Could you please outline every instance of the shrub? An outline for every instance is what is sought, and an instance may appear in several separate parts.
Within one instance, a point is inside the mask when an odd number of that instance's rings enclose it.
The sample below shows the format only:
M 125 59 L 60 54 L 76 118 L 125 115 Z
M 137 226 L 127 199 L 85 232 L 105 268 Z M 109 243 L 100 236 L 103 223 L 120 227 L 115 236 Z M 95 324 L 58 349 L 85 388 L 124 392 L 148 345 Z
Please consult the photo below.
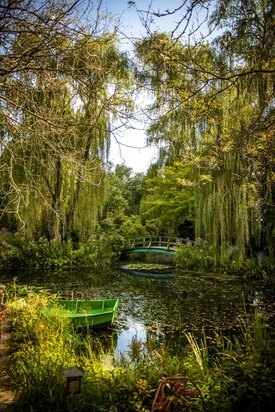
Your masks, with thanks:
M 216 264 L 210 247 L 206 246 L 199 247 L 195 246 L 183 246 L 182 244 L 176 254 L 176 267 L 183 269 L 187 269 L 196 271 L 221 273 L 225 274 L 242 276 L 247 279 L 262 280 L 268 280 L 274 267 L 274 260 L 270 258 L 266 257 L 261 264 L 258 264 L 256 259 L 247 259 L 241 264 L 234 260 L 221 264 Z
M 201 248 L 194 246 L 180 246 L 180 247 L 176 254 L 176 263 L 177 267 L 186 269 L 204 271 L 209 271 L 213 270 L 214 266 L 214 260 L 210 252 L 209 248 L 205 247 Z
M 0 235 L 0 243 L 1 247 L 0 258 L 0 265 L 7 267 L 51 267 L 74 266 L 88 265 L 94 267 L 108 265 L 114 257 L 114 253 L 109 242 L 99 241 L 88 242 L 85 244 L 78 244 L 75 248 L 71 242 L 61 242 L 49 241 L 45 238 L 41 238 L 37 241 L 15 234 L 5 234 Z

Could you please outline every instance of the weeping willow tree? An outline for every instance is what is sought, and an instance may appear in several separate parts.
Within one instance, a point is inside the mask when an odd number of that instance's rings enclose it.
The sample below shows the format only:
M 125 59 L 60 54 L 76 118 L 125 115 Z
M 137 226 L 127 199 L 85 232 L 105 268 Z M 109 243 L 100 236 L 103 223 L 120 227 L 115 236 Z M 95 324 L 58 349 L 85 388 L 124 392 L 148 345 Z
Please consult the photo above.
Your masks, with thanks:
M 274 44 L 274 33 L 272 29 L 272 22 L 274 15 L 274 3 L 250 0 L 248 1 L 237 1 L 219 2 L 212 16 L 212 22 L 224 30 L 223 34 L 214 41 L 218 51 L 218 57 L 221 65 L 220 76 L 220 92 L 215 99 L 218 106 L 218 116 L 213 116 L 213 122 L 208 128 L 202 149 L 203 157 L 209 160 L 208 166 L 214 162 L 209 181 L 204 185 L 200 184 L 197 193 L 197 231 L 199 235 L 210 236 L 210 240 L 214 247 L 216 260 L 223 263 L 231 256 L 240 263 L 252 252 L 258 249 L 267 249 L 271 255 L 272 243 L 272 156 L 272 135 L 273 113 L 272 106 L 273 84 L 271 63 Z
M 215 39 L 212 46 L 208 44 L 183 44 L 169 36 L 164 34 L 154 34 L 137 44 L 137 52 L 143 68 L 142 80 L 154 89 L 155 101 L 151 108 L 156 117 L 149 129 L 149 139 L 154 142 L 164 142 L 162 153 L 162 164 L 179 160 L 192 167 L 193 174 L 195 209 L 196 235 L 207 239 L 212 248 L 216 263 L 224 263 L 230 259 L 240 263 L 255 250 L 261 249 L 271 250 L 272 224 L 272 132 L 273 116 L 272 101 L 273 87 L 271 61 L 274 38 L 272 27 L 274 6 L 271 2 L 234 0 L 218 2 L 210 21 L 222 30 L 222 35 Z
M 2 117 L 3 138 L 1 148 L 1 165 L 2 221 L 7 222 L 11 215 L 17 229 L 31 236 L 37 237 L 44 235 L 51 239 L 59 240 L 70 239 L 72 235 L 83 241 L 91 237 L 104 202 L 105 173 L 104 162 L 108 151 L 110 134 L 110 115 L 114 116 L 123 104 L 122 92 L 129 78 L 127 57 L 117 51 L 115 34 L 105 34 L 98 36 L 82 35 L 73 40 L 64 36 L 57 36 L 44 48 L 39 48 L 40 42 L 39 32 L 26 31 L 13 41 L 11 54 L 28 52 L 30 48 L 35 50 L 31 57 L 31 63 L 26 70 L 16 70 L 6 77 L 1 97 L 5 103 L 1 113 Z M 118 81 L 118 85 L 114 87 L 109 86 L 114 79 Z
M 196 194 L 196 229 L 197 235 L 207 239 L 213 245 L 216 261 L 223 263 L 232 258 L 241 262 L 248 253 L 252 242 L 256 243 L 260 241 L 262 229 L 263 200 L 261 196 L 261 186 L 257 174 L 257 168 L 253 151 L 258 140 L 258 136 L 246 136 L 252 120 L 257 115 L 253 106 L 249 104 L 250 96 L 242 101 L 236 89 L 232 89 L 220 97 L 219 108 L 216 113 L 211 113 L 211 120 L 197 155 L 199 154 L 196 164 L 197 181 Z

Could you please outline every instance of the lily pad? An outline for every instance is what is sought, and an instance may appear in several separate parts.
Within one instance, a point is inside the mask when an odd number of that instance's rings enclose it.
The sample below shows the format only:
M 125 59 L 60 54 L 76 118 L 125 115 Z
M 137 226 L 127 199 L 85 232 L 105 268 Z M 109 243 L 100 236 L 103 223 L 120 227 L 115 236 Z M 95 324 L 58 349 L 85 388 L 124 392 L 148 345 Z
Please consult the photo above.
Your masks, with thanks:
M 170 266 L 162 264 L 139 263 L 138 263 L 136 264 L 128 264 L 121 267 L 124 270 L 132 270 L 145 272 L 152 273 L 156 272 L 159 273 L 163 272 L 163 273 L 168 271 L 170 272 L 173 268 Z

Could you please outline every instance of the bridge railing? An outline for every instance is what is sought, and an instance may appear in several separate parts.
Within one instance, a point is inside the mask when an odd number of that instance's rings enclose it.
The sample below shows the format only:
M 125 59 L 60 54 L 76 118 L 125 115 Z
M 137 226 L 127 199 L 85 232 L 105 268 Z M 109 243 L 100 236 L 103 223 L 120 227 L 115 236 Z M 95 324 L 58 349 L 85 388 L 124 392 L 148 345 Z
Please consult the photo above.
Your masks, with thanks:
M 146 237 L 142 237 L 125 240 L 123 248 L 126 249 L 130 249 L 142 247 L 145 248 L 149 248 L 153 247 L 158 248 L 175 249 L 180 245 L 185 243 L 185 239 L 180 238 L 176 237 L 158 236 L 144 236 Z

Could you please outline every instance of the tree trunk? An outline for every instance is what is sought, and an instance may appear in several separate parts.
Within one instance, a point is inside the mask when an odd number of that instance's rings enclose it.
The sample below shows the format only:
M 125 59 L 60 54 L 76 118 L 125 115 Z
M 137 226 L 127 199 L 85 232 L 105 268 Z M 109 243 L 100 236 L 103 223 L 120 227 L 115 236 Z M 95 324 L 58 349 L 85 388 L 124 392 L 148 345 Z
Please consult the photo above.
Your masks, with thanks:
M 61 239 L 61 201 L 62 179 L 62 165 L 61 160 L 62 159 L 58 158 L 55 165 L 56 167 L 56 177 L 53 194 L 52 201 L 52 213 L 50 233 L 50 238 L 53 240 L 60 241 Z
M 66 216 L 66 227 L 65 234 L 66 240 L 72 239 L 71 238 L 72 232 L 72 226 L 73 218 L 77 205 L 79 198 L 80 191 L 81 185 L 81 166 L 78 171 L 77 176 L 76 188 L 74 193 L 73 200 L 71 204 L 68 212 Z M 84 155 L 83 162 L 83 166 L 84 172 L 85 174 L 85 166 L 89 158 L 89 154 L 92 140 L 92 132 L 87 139 Z

